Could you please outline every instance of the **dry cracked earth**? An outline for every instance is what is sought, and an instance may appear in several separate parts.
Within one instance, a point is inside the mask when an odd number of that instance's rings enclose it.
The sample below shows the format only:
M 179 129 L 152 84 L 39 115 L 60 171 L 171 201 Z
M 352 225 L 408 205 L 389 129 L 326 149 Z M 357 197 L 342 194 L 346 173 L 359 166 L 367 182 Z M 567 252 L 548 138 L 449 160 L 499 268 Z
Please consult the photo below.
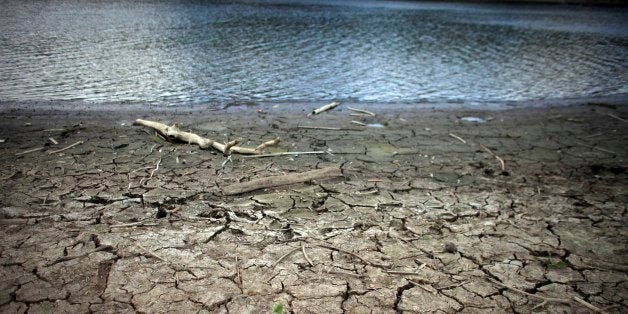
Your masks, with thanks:
M 126 110 L 71 110 L 53 107 L 5 107 L 0 118 L 0 222 L 2 238 L 0 249 L 0 313 L 270 313 L 282 306 L 284 313 L 452 313 L 546 313 L 628 312 L 627 198 L 628 108 L 589 104 L 580 106 L 495 111 L 429 110 L 377 112 L 375 117 L 352 116 L 344 107 L 306 119 L 305 113 L 269 108 L 260 114 L 256 108 L 238 107 L 224 111 Z M 221 141 L 240 139 L 249 148 L 279 135 L 283 142 L 267 152 L 328 150 L 327 154 L 257 158 L 230 157 L 184 143 L 166 142 L 149 129 L 131 125 L 135 117 L 180 124 L 182 128 Z M 344 176 L 229 196 L 220 194 L 223 186 L 256 178 L 300 172 L 340 164 Z M 373 128 L 350 124 L 350 120 L 382 124 L 384 128 Z M 482 117 L 487 123 L 463 122 L 461 116 Z M 299 125 L 344 128 L 340 130 L 300 129 Z M 80 141 L 84 142 L 61 152 L 53 152 Z

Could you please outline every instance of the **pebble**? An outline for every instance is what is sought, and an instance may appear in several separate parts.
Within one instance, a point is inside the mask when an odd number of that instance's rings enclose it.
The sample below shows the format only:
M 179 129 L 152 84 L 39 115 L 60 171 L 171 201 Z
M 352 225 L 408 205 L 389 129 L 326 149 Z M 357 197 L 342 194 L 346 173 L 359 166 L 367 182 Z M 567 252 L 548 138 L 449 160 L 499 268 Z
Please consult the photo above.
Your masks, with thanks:
M 457 252 L 457 248 L 455 244 L 451 242 L 447 242 L 445 245 L 445 251 L 449 253 L 455 253 Z

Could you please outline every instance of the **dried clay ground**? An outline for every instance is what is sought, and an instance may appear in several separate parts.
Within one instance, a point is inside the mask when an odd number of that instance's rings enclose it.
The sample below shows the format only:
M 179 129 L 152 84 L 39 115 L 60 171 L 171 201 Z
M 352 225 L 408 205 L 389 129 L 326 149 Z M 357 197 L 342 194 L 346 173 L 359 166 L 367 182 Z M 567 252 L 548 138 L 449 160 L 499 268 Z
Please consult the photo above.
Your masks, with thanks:
M 222 111 L 131 109 L 68 110 L 61 107 L 4 107 L 0 119 L 0 235 L 0 313 L 164 313 L 271 313 L 274 309 L 297 313 L 392 313 L 397 312 L 546 313 L 628 312 L 627 204 L 628 198 L 628 107 L 586 104 L 578 106 L 491 111 L 465 110 L 375 110 L 376 117 L 352 116 L 345 106 L 308 118 L 306 112 L 267 107 L 261 114 L 256 107 L 237 107 Z M 233 155 L 229 161 L 220 153 L 189 144 L 164 141 L 152 130 L 131 124 L 137 118 L 180 124 L 181 128 L 221 141 L 240 139 L 242 146 L 254 147 L 279 135 L 283 142 L 265 152 L 328 150 L 326 154 L 254 158 Z M 225 186 L 258 178 L 302 172 L 329 166 L 341 166 L 344 176 L 226 196 L 220 193 Z M 462 122 L 464 115 L 488 119 L 486 123 Z M 381 129 L 351 124 L 351 120 L 384 125 Z M 339 127 L 343 130 L 302 129 L 297 126 Z M 78 142 L 66 151 L 53 152 Z

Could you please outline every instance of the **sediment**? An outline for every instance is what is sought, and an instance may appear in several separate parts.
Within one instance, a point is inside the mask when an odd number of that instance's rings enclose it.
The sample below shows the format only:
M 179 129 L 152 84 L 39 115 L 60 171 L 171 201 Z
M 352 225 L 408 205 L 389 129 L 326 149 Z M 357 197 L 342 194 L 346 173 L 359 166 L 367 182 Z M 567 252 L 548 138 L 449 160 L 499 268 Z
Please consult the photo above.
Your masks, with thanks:
M 308 110 L 283 110 L 274 106 L 232 108 L 226 111 L 137 109 L 129 110 L 87 110 L 50 107 L 5 107 L 0 118 L 0 220 L 2 239 L 0 250 L 0 313 L 69 312 L 73 313 L 194 312 L 269 313 L 280 304 L 285 312 L 304 313 L 485 312 L 587 312 L 593 308 L 612 313 L 628 312 L 627 198 L 628 107 L 584 103 L 577 106 L 499 110 L 474 110 L 470 109 L 374 110 L 376 117 L 353 116 L 343 107 L 307 118 Z M 241 146 L 251 147 L 280 136 L 282 143 L 265 151 L 327 151 L 323 154 L 261 158 L 225 157 L 222 153 L 163 139 L 152 130 L 131 125 L 136 118 L 179 124 L 181 129 L 226 142 L 239 139 Z M 225 196 L 221 191 L 224 186 L 259 178 L 296 173 L 340 165 L 343 176 Z M 302 129 L 297 126 L 335 127 L 342 130 Z M 461 117 L 479 117 L 487 122 L 464 122 Z M 62 152 L 48 153 L 76 143 L 80 143 Z M 373 127 L 350 124 L 355 119 Z

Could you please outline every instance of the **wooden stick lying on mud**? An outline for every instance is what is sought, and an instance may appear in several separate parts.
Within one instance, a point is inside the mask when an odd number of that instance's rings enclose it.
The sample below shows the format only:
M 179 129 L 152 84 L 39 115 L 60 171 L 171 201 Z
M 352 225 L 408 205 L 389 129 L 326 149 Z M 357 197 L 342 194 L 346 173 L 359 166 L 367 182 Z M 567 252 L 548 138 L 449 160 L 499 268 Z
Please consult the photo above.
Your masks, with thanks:
M 449 133 L 449 137 L 450 136 L 460 141 L 465 144 L 466 144 L 466 141 L 460 137 L 452 133 Z
M 315 115 L 319 114 L 325 111 L 332 109 L 336 107 L 341 103 L 339 102 L 333 102 L 316 109 L 309 114 L 308 115 L 308 116 Z
M 376 114 L 372 112 L 366 110 L 360 109 L 349 107 L 347 108 L 351 111 L 352 111 L 365 114 L 371 116 L 375 116 Z
M 41 150 L 42 150 L 46 147 L 37 147 L 39 148 L 35 148 L 31 149 L 18 153 L 15 154 L 15 156 L 18 156 L 34 152 Z
M 277 153 L 263 154 L 257 155 L 243 156 L 243 158 L 263 158 L 267 157 L 286 156 L 309 155 L 323 154 L 328 153 L 325 151 L 306 151 L 302 152 L 283 152 Z
M 485 146 L 481 144 L 479 144 L 482 148 L 490 154 L 494 156 L 500 163 L 501 169 L 503 171 L 505 171 L 505 164 L 504 160 L 501 157 L 496 154 L 491 150 Z
M 571 298 L 562 298 L 546 297 L 534 294 L 532 294 L 514 287 L 507 285 L 496 280 L 491 278 L 486 278 L 490 281 L 494 283 L 503 287 L 522 294 L 531 297 L 539 299 L 543 301 L 537 305 L 533 307 L 533 310 L 546 305 L 547 303 L 552 302 L 567 304 L 571 303 L 574 301 L 584 306 L 593 311 L 600 313 L 604 313 L 602 310 L 578 297 L 574 296 L 570 299 Z
M 84 143 L 84 141 L 79 141 L 66 147 L 61 149 L 50 151 L 49 150 L 48 154 L 53 154 L 65 151 L 76 146 Z
M 136 119 L 135 124 L 152 128 L 169 138 L 174 138 L 186 142 L 196 144 L 202 149 L 214 148 L 224 154 L 230 152 L 242 154 L 258 154 L 265 148 L 272 145 L 276 145 L 280 142 L 279 138 L 266 142 L 260 145 L 255 149 L 236 146 L 231 143 L 226 145 L 215 141 L 211 139 L 202 137 L 193 133 L 181 131 L 177 124 L 170 126 L 157 122 L 140 119 Z
M 628 120 L 622 118 L 616 115 L 610 113 L 606 114 L 610 117 L 611 117 L 620 121 L 628 123 Z
M 315 126 L 302 126 L 300 125 L 296 127 L 300 129 L 309 129 L 322 130 L 341 131 L 361 131 L 364 129 L 350 128 L 331 127 Z
M 256 190 L 266 188 L 287 185 L 298 183 L 307 182 L 316 179 L 339 177 L 344 176 L 340 168 L 341 167 L 328 167 L 326 168 L 318 169 L 300 173 L 267 177 L 266 178 L 254 179 L 250 181 L 242 183 L 238 183 L 227 186 L 222 189 L 222 193 L 225 195 L 234 195 Z

